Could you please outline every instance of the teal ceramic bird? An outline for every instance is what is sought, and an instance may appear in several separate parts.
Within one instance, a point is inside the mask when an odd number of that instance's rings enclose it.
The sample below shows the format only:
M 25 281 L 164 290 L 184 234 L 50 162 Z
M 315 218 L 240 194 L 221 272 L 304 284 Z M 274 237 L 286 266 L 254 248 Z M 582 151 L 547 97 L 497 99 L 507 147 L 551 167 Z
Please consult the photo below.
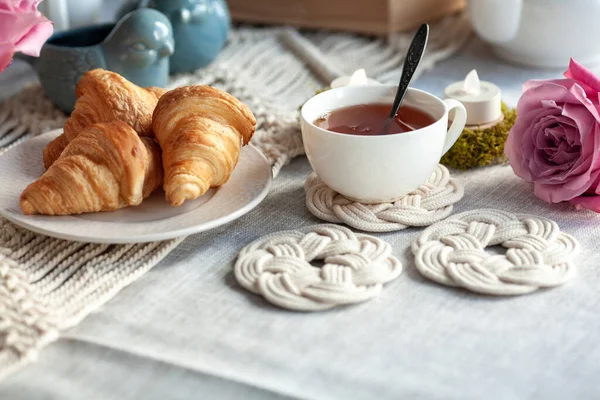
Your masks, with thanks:
M 149 5 L 168 16 L 172 24 L 175 41 L 175 51 L 170 60 L 170 73 L 189 72 L 206 66 L 214 60 L 226 42 L 230 28 L 230 16 L 226 3 L 222 0 L 150 0 Z
M 61 32 L 51 37 L 43 47 L 39 59 L 28 59 L 37 72 L 45 92 L 59 108 L 66 112 L 72 111 L 75 101 L 75 87 L 81 76 L 90 69 L 102 68 L 116 72 L 132 82 L 142 87 L 153 86 L 165 87 L 167 83 L 169 71 L 168 58 L 175 51 L 171 24 L 165 15 L 157 11 L 149 9 L 139 9 L 127 14 L 115 24 L 94 26 Z
M 206 66 L 214 60 L 225 44 L 231 27 L 231 20 L 227 4 L 222 0 L 142 0 L 127 3 L 119 12 L 123 14 L 137 8 L 149 7 L 164 13 L 169 19 L 173 27 L 173 32 L 175 40 L 175 51 L 170 60 L 170 73 L 190 72 Z
M 165 67 L 168 63 L 168 57 L 174 53 L 174 43 L 172 27 L 169 20 L 162 14 L 150 9 L 140 9 L 128 14 L 121 20 L 102 44 L 107 62 L 107 69 L 118 73 L 140 86 L 166 86 L 168 78 L 168 68 L 165 76 Z

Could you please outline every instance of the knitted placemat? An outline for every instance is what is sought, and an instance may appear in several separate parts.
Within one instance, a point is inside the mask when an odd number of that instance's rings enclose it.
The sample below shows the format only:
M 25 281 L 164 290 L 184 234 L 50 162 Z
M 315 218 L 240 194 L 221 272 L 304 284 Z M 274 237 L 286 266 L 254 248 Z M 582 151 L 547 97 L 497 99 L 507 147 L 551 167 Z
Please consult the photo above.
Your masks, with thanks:
M 411 226 L 428 226 L 447 217 L 452 213 L 453 205 L 464 196 L 464 187 L 457 181 L 451 178 L 448 169 L 440 164 L 425 184 L 402 198 L 394 202 L 374 204 L 364 204 L 350 200 L 325 185 L 316 174 L 310 175 L 305 183 L 306 205 L 309 211 L 318 218 L 333 223 L 343 223 L 354 228 L 364 231 L 377 232 L 385 232 L 401 230 Z
M 271 303 L 280 307 L 298 311 L 318 311 L 366 301 L 379 295 L 384 284 L 397 278 L 402 273 L 402 266 L 399 260 L 391 254 L 392 248 L 387 242 L 372 236 L 354 233 L 348 229 L 338 225 L 317 225 L 302 230 L 278 232 L 255 241 L 242 249 L 235 264 L 234 274 L 239 284 L 247 290 L 260 295 Z M 320 267 L 313 266 L 310 262 L 323 259 L 324 265 Z
M 59 331 L 75 325 L 91 312 L 110 299 L 119 291 L 155 265 L 184 239 L 135 245 L 113 246 L 77 243 L 54 239 L 26 231 L 0 218 L 0 378 L 36 357 L 38 349 L 56 338 Z M 296 51 L 292 51 L 278 38 L 283 28 L 262 28 L 240 27 L 232 31 L 228 44 L 211 66 L 194 73 L 172 76 L 168 87 L 192 84 L 208 84 L 229 92 L 250 106 L 257 119 L 257 129 L 253 141 L 272 163 L 274 177 L 291 158 L 304 153 L 297 121 L 297 107 L 325 83 L 316 78 Z M 315 32 L 303 34 L 322 53 L 326 62 L 346 73 L 364 67 L 370 75 L 391 81 L 396 80 L 412 33 L 392 35 L 388 40 L 338 33 Z M 67 117 L 52 105 L 39 86 L 33 85 L 0 104 L 0 155 L 31 137 L 62 126 Z M 457 51 L 471 34 L 466 15 L 458 14 L 435 23 L 424 64 L 428 68 Z
M 183 238 L 160 242 L 127 245 L 89 244 L 50 238 L 18 227 L 0 217 L 0 378 L 20 366 L 35 359 L 40 348 L 57 338 L 58 332 L 78 324 L 83 318 L 110 299 L 123 288 L 153 267 L 181 242 Z
M 579 243 L 575 238 L 561 231 L 555 222 L 541 217 L 525 215 L 514 215 L 503 211 L 491 209 L 480 209 L 462 213 L 426 228 L 412 245 L 412 250 L 417 268 L 423 276 L 444 285 L 460 287 L 475 292 L 493 295 L 517 295 L 529 293 L 542 288 L 561 285 L 573 277 L 574 267 L 570 261 L 579 251 Z M 501 245 L 507 249 L 506 254 L 492 254 L 485 251 L 486 246 Z

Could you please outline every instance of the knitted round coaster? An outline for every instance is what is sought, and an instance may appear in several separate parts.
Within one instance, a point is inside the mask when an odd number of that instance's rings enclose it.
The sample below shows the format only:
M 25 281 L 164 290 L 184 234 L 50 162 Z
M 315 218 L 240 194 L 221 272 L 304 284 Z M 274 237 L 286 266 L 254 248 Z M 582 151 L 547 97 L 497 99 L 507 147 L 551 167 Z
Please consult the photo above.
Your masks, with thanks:
M 388 243 L 368 235 L 356 234 L 344 227 L 332 225 L 316 225 L 303 230 L 278 232 L 260 239 L 244 247 L 239 253 L 234 269 L 234 274 L 239 284 L 247 290 L 262 295 L 268 302 L 283 308 L 302 311 L 316 311 L 365 301 L 376 297 L 381 291 L 383 284 L 396 278 L 402 273 L 402 266 L 399 260 L 391 255 L 392 249 Z M 323 267 L 316 267 L 310 264 L 316 260 L 324 260 Z
M 343 223 L 359 230 L 374 232 L 385 232 L 401 230 L 411 226 L 428 226 L 449 216 L 453 209 L 453 204 L 459 201 L 464 195 L 464 188 L 459 182 L 451 178 L 448 169 L 440 164 L 425 184 L 402 198 L 392 203 L 364 204 L 350 200 L 326 186 L 315 173 L 311 174 L 305 183 L 306 203 L 308 210 L 317 217 L 323 220 L 334 223 Z
M 462 287 L 475 292 L 494 295 L 518 295 L 532 292 L 540 288 L 557 286 L 563 284 L 573 276 L 574 268 L 570 261 L 579 251 L 579 243 L 574 237 L 562 232 L 554 221 L 541 217 L 525 215 L 515 215 L 502 211 L 490 209 L 480 209 L 457 214 L 446 220 L 426 228 L 412 245 L 412 251 L 414 255 L 417 268 L 424 277 L 445 285 Z M 501 245 L 508 249 L 505 255 L 491 254 L 485 251 L 486 246 Z

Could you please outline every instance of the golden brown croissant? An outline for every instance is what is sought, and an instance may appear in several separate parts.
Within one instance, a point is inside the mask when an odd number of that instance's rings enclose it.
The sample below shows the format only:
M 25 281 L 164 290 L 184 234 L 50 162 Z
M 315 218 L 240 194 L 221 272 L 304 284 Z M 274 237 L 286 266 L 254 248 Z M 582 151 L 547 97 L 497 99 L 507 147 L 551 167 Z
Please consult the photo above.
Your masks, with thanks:
M 142 89 L 115 73 L 101 69 L 96 69 L 87 72 L 78 83 L 76 92 L 78 99 L 75 105 L 75 109 L 65 124 L 64 129 L 65 133 L 49 143 L 44 150 L 44 163 L 46 170 L 57 159 L 70 140 L 72 140 L 86 127 L 96 123 L 122 120 L 134 127 L 141 136 L 153 136 L 151 129 L 151 116 L 158 99 L 168 90 L 157 87 L 149 87 Z M 112 100 L 110 90 L 115 90 L 116 95 Z
M 231 95 L 210 86 L 188 86 L 171 90 L 160 98 L 153 115 L 153 130 L 162 150 L 163 165 L 165 173 L 164 188 L 168 202 L 176 206 L 180 205 L 187 199 L 194 199 L 205 193 L 210 187 L 222 185 L 228 180 L 238 161 L 241 147 L 249 142 L 255 130 L 256 121 L 254 116 L 247 106 Z
M 47 144 L 43 151 L 43 159 L 45 168 L 47 169 L 58 159 L 65 148 L 69 142 L 66 137 L 63 133 Z
M 115 210 L 126 206 L 137 205 L 162 183 L 162 168 L 159 145 L 151 138 L 140 138 L 130 126 L 120 120 L 109 123 L 100 123 L 87 128 L 68 144 L 61 155 L 39 179 L 28 186 L 21 195 L 20 204 L 22 211 L 26 214 L 62 215 Z
M 151 87 L 147 87 L 144 89 L 155 95 L 158 100 L 163 94 L 167 93 L 167 89 L 162 88 L 153 86 L 149 86 Z
M 73 140 L 83 129 L 96 123 L 120 120 L 129 124 L 139 135 L 152 137 L 152 114 L 160 95 L 166 91 L 160 88 L 152 87 L 145 89 L 135 85 L 116 73 L 101 69 L 95 69 L 85 73 L 79 81 L 76 88 L 77 99 L 74 110 L 64 126 L 64 133 L 69 141 Z

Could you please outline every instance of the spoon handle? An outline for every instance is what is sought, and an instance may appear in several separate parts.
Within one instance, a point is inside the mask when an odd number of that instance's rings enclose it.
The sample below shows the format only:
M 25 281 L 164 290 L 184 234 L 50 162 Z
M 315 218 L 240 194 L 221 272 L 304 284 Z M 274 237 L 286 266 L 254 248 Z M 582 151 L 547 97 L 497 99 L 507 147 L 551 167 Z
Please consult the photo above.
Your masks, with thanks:
M 384 127 L 384 133 L 388 131 L 389 125 L 398 112 L 401 103 L 424 54 L 427 42 L 429 32 L 429 28 L 428 24 L 422 24 L 417 31 L 413 39 L 406 55 L 399 85 L 393 104 L 392 109 Z

